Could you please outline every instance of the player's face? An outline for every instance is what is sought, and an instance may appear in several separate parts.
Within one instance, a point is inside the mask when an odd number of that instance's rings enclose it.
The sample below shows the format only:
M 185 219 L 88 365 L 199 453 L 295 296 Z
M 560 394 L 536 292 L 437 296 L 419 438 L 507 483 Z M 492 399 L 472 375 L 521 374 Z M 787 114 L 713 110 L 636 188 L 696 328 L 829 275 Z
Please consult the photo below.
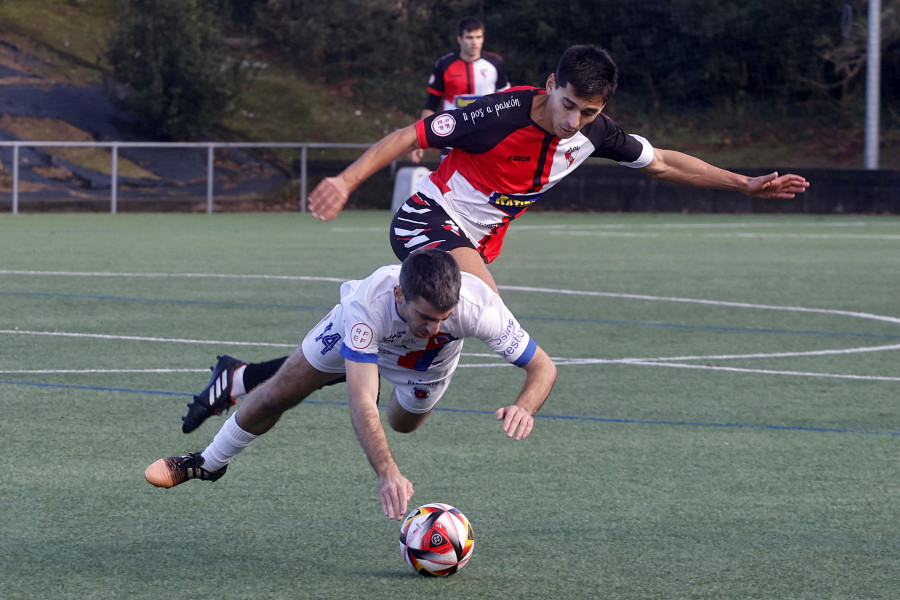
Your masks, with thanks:
M 466 32 L 461 36 L 456 37 L 460 47 L 460 54 L 465 61 L 473 61 L 481 57 L 482 49 L 484 41 L 484 30 L 475 30 Z
M 570 138 L 600 115 L 606 104 L 602 98 L 584 98 L 576 95 L 569 84 L 564 87 L 560 87 L 556 84 L 555 75 L 550 75 L 547 86 L 549 98 L 547 104 L 549 122 L 542 125 L 549 125 L 551 132 L 564 139 Z
M 400 315 L 406 322 L 411 333 L 415 336 L 421 338 L 429 338 L 439 333 L 441 324 L 452 314 L 453 310 L 440 311 L 427 301 L 420 297 L 410 301 L 405 299 L 398 286 L 395 290 L 395 297 L 397 301 L 397 308 Z

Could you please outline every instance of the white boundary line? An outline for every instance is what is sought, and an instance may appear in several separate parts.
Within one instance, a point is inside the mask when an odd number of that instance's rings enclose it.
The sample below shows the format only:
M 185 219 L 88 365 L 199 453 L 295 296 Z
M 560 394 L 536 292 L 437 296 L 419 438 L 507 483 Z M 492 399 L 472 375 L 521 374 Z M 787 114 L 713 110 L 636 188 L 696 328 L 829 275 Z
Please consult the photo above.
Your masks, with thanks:
M 38 374 L 164 374 L 187 373 L 208 373 L 210 369 L 80 369 L 41 369 L 37 370 L 0 370 L 0 374 L 6 375 L 11 374 L 27 375 Z
M 631 294 L 557 289 L 522 286 L 498 286 L 502 290 L 517 291 L 539 293 L 550 293 L 568 295 L 577 295 L 597 297 L 631 299 L 647 301 L 656 301 L 699 304 L 713 306 L 767 310 L 810 313 L 852 317 L 885 322 L 900 325 L 900 318 L 863 312 L 791 306 L 784 306 L 713 300 Z
M 221 279 L 248 279 L 271 280 L 300 281 L 334 282 L 341 283 L 346 282 L 348 278 L 280 275 L 246 274 L 172 273 L 132 273 L 110 272 L 83 272 L 49 271 L 11 270 L 0 270 L 0 275 L 31 275 L 54 276 L 83 277 L 122 277 L 145 278 L 198 278 Z
M 900 382 L 900 377 L 876 376 L 868 376 L 849 374 L 823 373 L 795 371 L 785 371 L 765 369 L 755 369 L 706 365 L 645 361 L 634 361 L 626 364 L 633 365 L 676 368 L 705 370 L 767 375 L 778 375 L 825 378 L 837 379 L 892 382 Z
M 900 382 L 900 377 L 876 376 L 866 376 L 850 374 L 802 372 L 686 364 L 677 361 L 710 360 L 725 360 L 755 358 L 775 358 L 848 354 L 900 350 L 900 344 L 881 346 L 799 352 L 764 353 L 731 355 L 705 355 L 670 357 L 609 359 L 552 357 L 557 366 L 606 365 L 646 366 L 722 371 L 771 375 L 783 375 L 855 380 Z M 0 330 L 0 334 L 12 334 L 152 342 L 230 346 L 294 348 L 295 344 L 226 341 L 220 340 L 200 340 L 138 336 L 19 330 Z M 85 374 L 188 373 L 205 372 L 205 369 L 118 369 L 48 370 L 0 370 L 0 374 Z M 481 353 L 463 353 L 462 356 L 469 358 L 489 358 L 496 362 L 475 364 L 461 364 L 459 368 L 490 368 L 505 367 L 510 365 L 493 354 Z
M 611 359 L 577 358 L 553 358 L 559 366 L 602 364 L 615 364 L 713 370 L 735 372 L 877 381 L 900 381 L 900 377 L 785 371 L 685 364 L 681 361 L 710 360 L 724 360 L 836 355 L 899 350 L 900 344 L 815 351 L 697 356 Z M 531 287 L 527 286 L 499 286 L 503 290 L 610 298 L 687 303 L 726 307 L 822 314 L 866 319 L 900 325 L 900 318 L 863 312 L 791 306 L 782 306 L 699 299 Z M 255 274 L 139 273 L 42 271 L 0 270 L 0 275 L 36 275 L 86 277 L 206 278 L 227 279 L 251 279 L 299 281 L 344 282 L 344 278 L 303 276 L 282 276 Z M 294 348 L 296 344 L 202 340 L 69 332 L 13 330 L 0 330 L 0 334 L 68 337 L 151 342 L 253 347 Z M 178 370 L 82 370 L 0 371 L 0 374 L 54 373 L 63 374 L 86 373 L 152 373 L 200 372 L 192 369 Z M 473 368 L 491 368 L 508 364 L 503 362 L 497 364 L 464 364 L 459 366 Z M 478 358 L 492 355 L 463 353 L 463 356 Z
M 769 358 L 803 357 L 810 356 L 824 356 L 900 350 L 900 344 L 890 344 L 891 345 L 857 347 L 853 348 L 822 350 L 790 352 L 764 353 L 724 355 L 706 355 L 671 357 L 623 359 L 629 362 L 662 362 L 708 360 L 723 360 Z
M 170 338 L 104 334 L 95 334 L 70 332 L 15 330 L 0 330 L 0 334 L 6 334 L 11 335 L 16 334 L 40 336 L 49 336 L 79 338 L 85 338 L 150 342 L 180 343 L 187 344 L 233 346 L 271 347 L 282 348 L 295 348 L 298 344 L 256 342 L 243 342 L 216 340 L 204 340 L 177 338 Z
M 766 228 L 784 228 L 793 227 L 816 228 L 887 227 L 895 227 L 900 226 L 900 220 L 892 220 L 881 219 L 868 221 L 842 221 L 790 222 L 749 222 L 745 220 L 715 223 L 602 223 L 594 224 L 572 223 L 561 225 L 544 224 L 538 225 L 517 224 L 514 231 L 534 231 L 542 233 L 554 233 L 562 231 L 582 230 L 604 231 L 619 230 L 689 230 L 716 229 L 751 229 L 755 227 Z M 365 226 L 354 227 L 348 226 L 334 226 L 331 231 L 340 232 L 383 232 L 383 227 Z
M 790 306 L 771 305 L 689 298 L 574 290 L 521 286 L 500 285 L 499 289 L 512 291 L 585 296 L 591 297 L 617 298 L 650 301 L 689 303 L 725 307 L 800 312 L 853 317 L 886 322 L 900 325 L 900 318 L 870 313 L 840 310 Z M 190 278 L 247 279 L 332 282 L 343 283 L 347 278 L 304 276 L 249 274 L 209 274 L 187 273 L 133 273 L 42 271 L 0 270 L 0 275 L 34 275 L 84 277 L 135 277 L 158 278 Z

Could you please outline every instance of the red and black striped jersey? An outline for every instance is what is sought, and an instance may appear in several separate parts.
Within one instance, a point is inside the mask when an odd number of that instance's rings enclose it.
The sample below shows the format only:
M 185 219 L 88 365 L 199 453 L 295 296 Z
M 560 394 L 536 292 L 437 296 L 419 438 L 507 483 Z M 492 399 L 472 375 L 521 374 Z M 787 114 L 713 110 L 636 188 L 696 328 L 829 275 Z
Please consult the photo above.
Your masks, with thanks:
M 505 92 L 484 97 L 463 108 L 435 114 L 417 122 L 416 127 L 419 145 L 423 148 L 452 148 L 436 170 L 417 182 L 416 190 L 435 200 L 463 230 L 481 252 L 488 263 L 499 254 L 503 236 L 510 221 L 519 216 L 545 192 L 591 156 L 611 159 L 633 168 L 645 167 L 653 159 L 653 148 L 645 138 L 627 133 L 606 115 L 601 114 L 571 138 L 563 139 L 539 127 L 531 118 L 533 99 L 546 92 L 543 88 L 517 87 Z
M 481 96 L 505 90 L 510 87 L 502 58 L 498 55 L 484 51 L 480 58 L 471 62 L 464 61 L 457 51 L 440 57 L 437 61 L 428 83 L 428 99 L 424 108 L 433 111 L 448 110 L 462 106 L 464 102 L 470 101 L 472 96 Z M 457 105 L 457 98 L 466 98 Z

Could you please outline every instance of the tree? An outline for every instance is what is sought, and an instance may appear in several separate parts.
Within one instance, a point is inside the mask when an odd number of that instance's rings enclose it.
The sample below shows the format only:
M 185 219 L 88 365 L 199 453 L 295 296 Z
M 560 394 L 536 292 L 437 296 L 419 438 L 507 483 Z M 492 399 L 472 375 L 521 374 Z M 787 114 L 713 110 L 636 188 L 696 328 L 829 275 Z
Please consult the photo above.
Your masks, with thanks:
M 241 63 L 229 57 L 216 16 L 202 0 L 119 0 L 117 4 L 117 27 L 108 42 L 105 57 L 111 65 L 113 78 L 124 91 L 114 99 L 138 118 L 141 128 L 154 137 L 166 139 L 182 139 L 194 137 L 213 125 L 218 124 L 242 89 L 249 81 L 249 72 Z
M 843 111 L 856 104 L 860 104 L 865 93 L 869 27 L 866 2 L 846 3 L 844 27 L 841 35 L 823 33 L 815 38 L 820 60 L 819 69 L 812 77 L 804 79 L 809 86 L 834 103 Z M 900 0 L 888 0 L 882 3 L 881 23 L 882 105 L 896 121 L 900 121 L 900 116 L 895 109 L 899 96 L 898 89 L 900 70 L 897 63 L 900 56 Z

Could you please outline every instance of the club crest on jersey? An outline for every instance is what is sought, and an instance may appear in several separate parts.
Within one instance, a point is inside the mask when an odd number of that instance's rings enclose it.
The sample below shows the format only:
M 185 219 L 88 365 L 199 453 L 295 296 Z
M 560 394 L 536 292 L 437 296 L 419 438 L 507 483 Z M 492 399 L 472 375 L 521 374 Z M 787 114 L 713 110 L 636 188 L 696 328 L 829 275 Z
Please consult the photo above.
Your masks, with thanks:
M 431 124 L 432 133 L 440 137 L 445 137 L 451 134 L 455 129 L 456 122 L 453 115 L 444 113 L 440 115 L 433 120 Z
M 373 331 L 366 323 L 356 323 L 351 329 L 350 338 L 351 344 L 354 349 L 365 349 L 373 342 Z
M 457 339 L 449 333 L 440 332 L 432 336 L 429 340 L 429 347 L 439 348 Z
M 514 218 L 524 211 L 537 200 L 537 196 L 522 197 L 506 194 L 502 194 L 495 192 L 489 197 L 489 203 Z
M 567 164 L 567 168 L 572 166 L 573 163 L 580 148 L 580 146 L 577 146 L 565 152 L 565 159 Z

